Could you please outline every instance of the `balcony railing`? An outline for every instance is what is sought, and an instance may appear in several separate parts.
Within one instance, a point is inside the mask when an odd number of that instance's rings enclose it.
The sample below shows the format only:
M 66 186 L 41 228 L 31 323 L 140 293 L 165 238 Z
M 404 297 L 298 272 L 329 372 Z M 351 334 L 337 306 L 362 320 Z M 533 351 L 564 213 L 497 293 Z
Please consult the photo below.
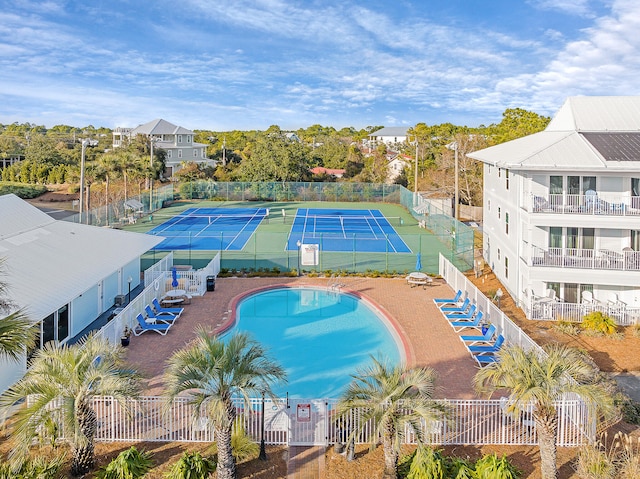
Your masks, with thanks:
M 605 194 L 599 194 L 593 191 L 593 194 L 566 195 L 560 194 L 538 195 L 531 195 L 530 202 L 527 206 L 528 211 L 535 213 L 564 214 L 597 215 L 620 216 L 640 216 L 640 196 L 620 196 Z
M 577 268 L 607 270 L 640 271 L 640 251 L 624 250 L 619 252 L 607 249 L 587 249 L 565 248 L 549 248 L 545 249 L 532 245 L 531 248 L 531 255 L 529 264 L 534 267 L 548 267 Z
M 637 323 L 640 318 L 640 308 L 636 307 L 629 307 L 621 303 L 616 304 L 597 301 L 589 304 L 571 303 L 552 300 L 548 298 L 534 298 L 526 309 L 526 314 L 528 319 L 582 322 L 584 316 L 594 311 L 599 311 L 613 318 L 618 325 L 632 325 Z

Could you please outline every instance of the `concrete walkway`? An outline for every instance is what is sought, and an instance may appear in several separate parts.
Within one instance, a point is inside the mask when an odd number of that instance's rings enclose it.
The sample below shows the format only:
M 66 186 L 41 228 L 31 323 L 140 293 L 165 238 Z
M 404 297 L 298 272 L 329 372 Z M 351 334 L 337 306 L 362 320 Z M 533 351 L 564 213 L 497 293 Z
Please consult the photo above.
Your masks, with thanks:
M 320 479 L 324 477 L 325 465 L 325 448 L 320 446 L 307 447 L 301 446 L 289 446 L 289 452 L 287 474 L 287 479 Z

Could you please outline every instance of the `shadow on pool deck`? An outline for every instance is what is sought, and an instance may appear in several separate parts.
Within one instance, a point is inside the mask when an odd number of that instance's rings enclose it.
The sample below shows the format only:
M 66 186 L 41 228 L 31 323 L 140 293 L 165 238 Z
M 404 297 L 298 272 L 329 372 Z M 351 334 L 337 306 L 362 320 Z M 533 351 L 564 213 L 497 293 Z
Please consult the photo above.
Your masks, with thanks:
M 350 277 L 341 279 L 346 284 L 342 290 L 359 292 L 395 320 L 397 327 L 409 345 L 408 360 L 409 365 L 423 365 L 431 367 L 438 372 L 436 398 L 461 398 L 466 399 L 475 397 L 471 381 L 478 368 L 457 335 L 447 323 L 432 301 L 433 297 L 447 297 L 452 295 L 452 288 L 437 280 L 433 286 L 425 289 L 419 287 L 411 288 L 403 278 L 370 278 Z M 150 331 L 138 337 L 133 337 L 127 352 L 128 360 L 140 370 L 149 380 L 145 394 L 154 395 L 162 392 L 162 376 L 166 360 L 174 351 L 183 347 L 195 337 L 195 330 L 200 324 L 213 333 L 228 320 L 233 299 L 237 296 L 251 290 L 271 285 L 291 285 L 328 286 L 329 279 L 324 278 L 219 278 L 216 282 L 216 289 L 202 297 L 194 297 L 191 304 L 185 306 L 185 312 L 165 337 Z

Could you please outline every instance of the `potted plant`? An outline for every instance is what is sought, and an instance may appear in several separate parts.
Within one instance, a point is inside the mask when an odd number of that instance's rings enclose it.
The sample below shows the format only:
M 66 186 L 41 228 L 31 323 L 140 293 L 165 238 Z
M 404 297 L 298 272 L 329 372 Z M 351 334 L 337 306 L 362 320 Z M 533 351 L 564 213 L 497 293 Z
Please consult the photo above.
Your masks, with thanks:
M 123 331 L 121 338 L 121 344 L 124 348 L 125 347 L 129 345 L 131 335 L 133 331 L 132 330 L 128 325 L 126 325 Z

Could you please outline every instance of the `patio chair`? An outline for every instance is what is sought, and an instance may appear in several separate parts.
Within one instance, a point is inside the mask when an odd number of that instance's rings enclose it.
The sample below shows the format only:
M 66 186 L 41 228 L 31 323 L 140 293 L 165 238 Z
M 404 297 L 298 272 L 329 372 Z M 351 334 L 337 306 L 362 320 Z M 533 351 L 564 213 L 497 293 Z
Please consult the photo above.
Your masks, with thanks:
M 472 343 L 469 345 L 474 345 L 478 343 L 491 343 L 493 337 L 496 332 L 496 326 L 492 323 L 487 330 L 484 335 L 464 335 L 460 336 L 461 341 L 466 342 Z
M 441 307 L 440 309 L 443 313 L 452 312 L 463 312 L 467 311 L 470 305 L 470 298 L 466 298 L 462 303 L 455 306 L 449 306 Z
M 480 329 L 482 325 L 483 312 L 479 311 L 472 320 L 465 320 L 449 321 L 450 324 L 456 332 L 460 332 L 467 328 L 476 329 Z
M 138 323 L 138 325 L 133 329 L 133 333 L 135 336 L 139 336 L 147 331 L 154 331 L 164 336 L 167 334 L 171 326 L 171 323 L 160 322 L 158 323 L 147 323 L 141 313 L 136 316 Z
M 184 310 L 184 308 L 166 308 L 161 306 L 160 303 L 157 298 L 153 298 L 152 303 L 153 307 L 157 313 L 170 313 L 178 315 L 178 316 L 181 315 Z
M 480 367 L 482 367 L 499 361 L 499 357 L 494 355 L 472 355 L 473 358 Z
M 462 296 L 462 291 L 458 290 L 454 298 L 449 299 L 439 298 L 435 298 L 433 299 L 434 303 L 438 305 L 453 304 L 457 304 L 461 298 Z
M 498 335 L 494 344 L 490 345 L 466 345 L 468 350 L 473 354 L 478 354 L 489 353 L 489 354 L 498 352 L 504 343 L 505 338 L 502 334 Z
M 445 318 L 455 320 L 472 320 L 477 310 L 477 305 L 473 304 L 467 311 L 461 311 L 453 312 L 445 314 Z
M 150 319 L 168 322 L 172 322 L 178 319 L 180 315 L 172 313 L 164 312 L 154 312 L 149 305 L 145 305 L 145 312 L 147 316 L 147 321 L 152 320 Z

